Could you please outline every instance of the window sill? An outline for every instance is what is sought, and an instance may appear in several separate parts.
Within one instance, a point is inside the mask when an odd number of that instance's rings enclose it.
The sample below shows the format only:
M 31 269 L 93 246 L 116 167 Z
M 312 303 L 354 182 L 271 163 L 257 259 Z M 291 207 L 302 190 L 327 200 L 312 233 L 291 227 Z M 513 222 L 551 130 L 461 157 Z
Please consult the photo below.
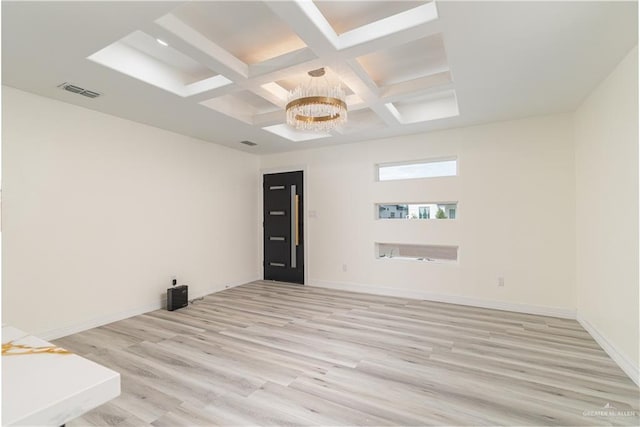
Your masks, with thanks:
M 380 256 L 376 259 L 381 260 L 395 261 L 393 260 L 403 261 L 416 262 L 434 264 L 458 264 L 457 260 L 450 260 L 427 258 L 410 257 L 402 256 L 396 256 L 390 257 L 384 256 Z

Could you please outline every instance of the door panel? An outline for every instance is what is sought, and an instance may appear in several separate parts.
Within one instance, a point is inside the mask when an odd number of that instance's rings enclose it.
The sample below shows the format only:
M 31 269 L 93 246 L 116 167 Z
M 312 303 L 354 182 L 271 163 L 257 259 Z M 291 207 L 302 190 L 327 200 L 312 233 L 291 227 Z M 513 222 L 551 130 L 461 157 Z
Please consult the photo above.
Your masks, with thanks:
M 304 224 L 302 212 L 303 200 L 303 171 L 292 172 L 264 175 L 263 186 L 264 201 L 263 205 L 264 245 L 264 279 L 304 284 L 304 243 L 303 238 Z

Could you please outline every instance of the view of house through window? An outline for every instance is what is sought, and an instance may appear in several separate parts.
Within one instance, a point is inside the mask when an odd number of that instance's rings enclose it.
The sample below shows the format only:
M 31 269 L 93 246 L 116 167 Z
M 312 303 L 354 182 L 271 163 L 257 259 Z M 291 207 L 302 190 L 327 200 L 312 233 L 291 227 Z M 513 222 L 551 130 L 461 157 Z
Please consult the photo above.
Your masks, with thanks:
M 377 204 L 377 219 L 456 219 L 457 202 L 445 202 L 441 203 L 425 202 L 426 203 L 404 204 Z

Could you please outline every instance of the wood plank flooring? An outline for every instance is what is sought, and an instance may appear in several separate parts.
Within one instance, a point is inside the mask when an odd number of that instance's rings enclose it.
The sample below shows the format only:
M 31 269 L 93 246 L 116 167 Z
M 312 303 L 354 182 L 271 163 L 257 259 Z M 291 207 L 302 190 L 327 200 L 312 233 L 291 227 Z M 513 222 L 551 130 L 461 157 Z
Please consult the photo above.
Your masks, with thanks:
M 57 344 L 122 373 L 122 396 L 71 422 L 69 426 L 100 425 L 134 426 L 251 425 L 286 426 L 569 425 L 574 426 L 639 425 L 640 391 L 576 321 L 424 301 L 353 293 L 319 288 L 259 281 L 207 296 L 184 309 L 173 312 L 159 310 L 56 340 Z

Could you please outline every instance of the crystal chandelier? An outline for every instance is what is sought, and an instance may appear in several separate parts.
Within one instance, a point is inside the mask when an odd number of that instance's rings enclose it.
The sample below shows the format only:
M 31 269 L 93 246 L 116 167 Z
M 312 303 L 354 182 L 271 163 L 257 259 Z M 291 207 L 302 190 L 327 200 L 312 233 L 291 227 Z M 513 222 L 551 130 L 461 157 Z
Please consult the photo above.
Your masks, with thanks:
M 347 108 L 344 92 L 339 84 L 332 86 L 328 83 L 326 78 L 319 79 L 325 75 L 324 67 L 307 73 L 312 77 L 307 85 L 300 85 L 290 92 L 286 109 L 287 124 L 297 130 L 323 132 L 327 132 L 346 123 L 347 119 Z

